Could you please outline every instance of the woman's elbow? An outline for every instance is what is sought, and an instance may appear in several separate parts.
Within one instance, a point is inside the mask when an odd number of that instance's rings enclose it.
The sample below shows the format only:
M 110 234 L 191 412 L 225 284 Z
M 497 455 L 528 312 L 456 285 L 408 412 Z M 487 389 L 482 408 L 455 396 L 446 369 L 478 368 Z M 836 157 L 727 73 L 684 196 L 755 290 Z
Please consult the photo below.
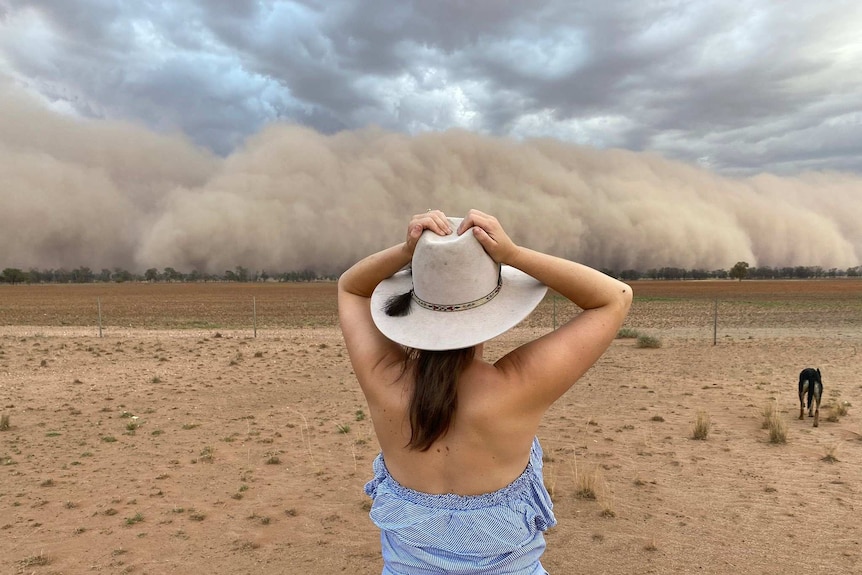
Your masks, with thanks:
M 633 289 L 627 284 L 620 282 L 620 286 L 617 295 L 618 306 L 621 310 L 621 314 L 623 318 L 626 316 L 632 304 L 633 298 Z

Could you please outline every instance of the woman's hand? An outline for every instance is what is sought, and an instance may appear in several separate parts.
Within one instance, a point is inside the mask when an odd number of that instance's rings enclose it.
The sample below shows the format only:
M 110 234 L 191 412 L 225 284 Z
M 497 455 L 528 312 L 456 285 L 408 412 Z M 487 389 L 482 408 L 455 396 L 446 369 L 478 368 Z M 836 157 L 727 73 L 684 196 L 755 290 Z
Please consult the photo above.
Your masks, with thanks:
M 503 229 L 501 224 L 495 217 L 476 210 L 470 210 L 460 225 L 457 233 L 461 234 L 471 228 L 475 237 L 495 262 L 502 264 L 510 264 L 517 254 L 519 249 Z
M 443 212 L 439 210 L 429 210 L 428 212 L 415 215 L 411 218 L 408 228 L 405 246 L 411 256 L 420 237 L 424 230 L 428 229 L 442 236 L 448 235 L 452 232 L 450 223 Z

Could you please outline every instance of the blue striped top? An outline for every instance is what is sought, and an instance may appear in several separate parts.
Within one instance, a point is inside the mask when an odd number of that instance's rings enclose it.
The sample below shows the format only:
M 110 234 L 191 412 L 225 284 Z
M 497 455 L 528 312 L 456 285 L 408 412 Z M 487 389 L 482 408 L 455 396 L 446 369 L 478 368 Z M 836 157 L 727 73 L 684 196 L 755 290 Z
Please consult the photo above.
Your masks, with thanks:
M 375 477 L 365 485 L 365 492 L 374 499 L 370 514 L 371 519 L 381 530 L 382 553 L 384 562 L 383 575 L 479 574 L 484 575 L 547 575 L 539 560 L 545 548 L 543 532 L 556 524 L 551 499 L 543 483 L 541 447 L 536 437 L 532 445 L 529 463 L 523 473 L 509 485 L 497 491 L 476 496 L 426 494 L 400 485 L 389 473 L 381 453 L 375 460 L 373 466 Z

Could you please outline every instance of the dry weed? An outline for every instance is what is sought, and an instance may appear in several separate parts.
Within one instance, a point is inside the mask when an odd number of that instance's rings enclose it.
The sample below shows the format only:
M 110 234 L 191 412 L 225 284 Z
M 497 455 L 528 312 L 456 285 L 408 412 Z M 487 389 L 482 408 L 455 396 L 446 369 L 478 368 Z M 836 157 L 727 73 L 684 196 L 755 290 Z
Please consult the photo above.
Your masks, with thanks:
M 785 420 L 778 411 L 777 409 L 773 409 L 765 423 L 769 433 L 769 442 L 775 444 L 782 444 L 786 443 L 787 435 L 787 425 Z
M 696 440 L 706 440 L 709 434 L 711 427 L 711 419 L 709 415 L 706 411 L 700 410 L 697 413 L 695 422 L 692 428 L 692 438 Z
M 580 499 L 596 500 L 600 484 L 600 474 L 598 468 L 594 467 L 586 472 L 579 472 L 575 468 L 575 496 Z
M 762 429 L 769 429 L 770 422 L 777 410 L 777 406 L 775 401 L 771 401 L 771 402 L 764 406 L 761 412 L 762 418 Z

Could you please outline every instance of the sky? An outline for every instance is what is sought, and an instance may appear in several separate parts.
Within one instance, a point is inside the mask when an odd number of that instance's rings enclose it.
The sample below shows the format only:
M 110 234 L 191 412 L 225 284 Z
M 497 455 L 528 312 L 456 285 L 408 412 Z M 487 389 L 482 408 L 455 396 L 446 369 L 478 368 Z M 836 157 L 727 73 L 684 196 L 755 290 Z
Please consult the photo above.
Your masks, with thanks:
M 0 182 L 0 246 L 0 267 L 166 267 L 215 271 L 243 267 L 288 270 L 298 266 L 338 271 L 365 253 L 397 241 L 408 214 L 434 206 L 457 216 L 473 206 L 509 218 L 514 230 L 535 247 L 598 266 L 643 269 L 660 265 L 724 269 L 743 259 L 754 265 L 857 266 L 862 260 L 862 5 L 857 1 L 676 0 L 515 2 L 502 0 L 404 2 L 233 0 L 134 2 L 99 0 L 0 0 Z M 354 221 L 360 214 L 375 227 L 367 230 Z

